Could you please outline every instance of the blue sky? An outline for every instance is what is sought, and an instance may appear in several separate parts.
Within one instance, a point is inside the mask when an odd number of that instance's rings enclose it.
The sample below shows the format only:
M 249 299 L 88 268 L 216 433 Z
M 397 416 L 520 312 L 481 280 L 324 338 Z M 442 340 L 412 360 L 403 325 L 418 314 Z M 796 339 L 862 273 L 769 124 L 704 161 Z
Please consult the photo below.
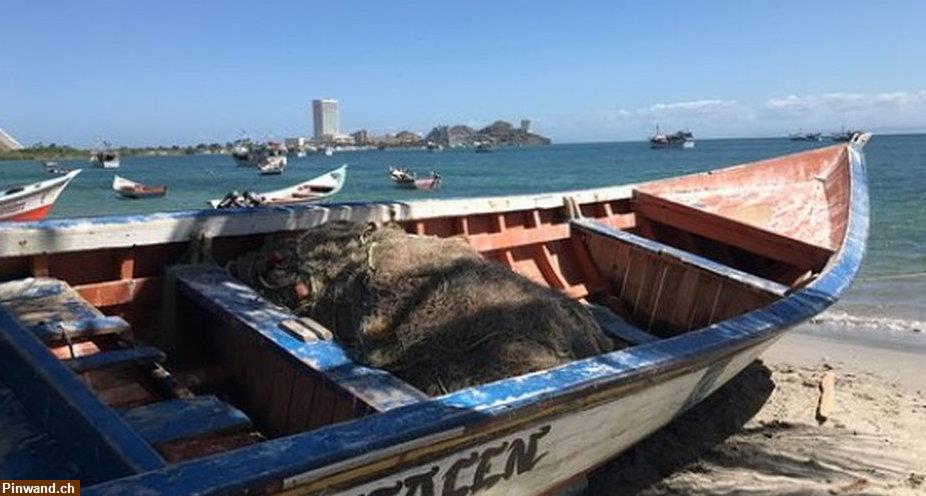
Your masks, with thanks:
M 439 123 L 485 124 L 496 119 L 533 118 L 537 130 L 561 142 L 643 139 L 657 122 L 666 129 L 689 127 L 700 137 L 781 135 L 801 129 L 835 130 L 844 123 L 884 132 L 926 131 L 926 1 L 905 1 L 645 2 L 592 1 L 580 2 L 345 2 L 268 1 L 264 2 L 161 1 L 157 2 L 0 0 L 0 46 L 5 47 L 0 69 L 0 125 L 25 143 L 53 141 L 88 146 L 103 138 L 128 145 L 230 141 L 246 130 L 255 137 L 309 134 L 311 98 L 339 98 L 343 131 L 365 128 L 377 133 L 408 129 L 422 133 Z

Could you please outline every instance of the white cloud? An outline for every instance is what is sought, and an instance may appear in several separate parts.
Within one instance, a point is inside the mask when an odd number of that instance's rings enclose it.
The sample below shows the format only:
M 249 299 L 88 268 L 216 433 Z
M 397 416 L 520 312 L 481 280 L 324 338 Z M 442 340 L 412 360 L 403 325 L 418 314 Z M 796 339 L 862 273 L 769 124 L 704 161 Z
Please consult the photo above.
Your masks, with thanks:
M 719 99 L 700 99 L 678 102 L 662 102 L 636 108 L 599 109 L 582 114 L 553 116 L 543 120 L 550 124 L 546 128 L 555 138 L 572 141 L 628 139 L 644 139 L 658 125 L 665 130 L 688 128 L 701 137 L 783 136 L 800 130 L 809 131 L 833 132 L 844 126 L 874 130 L 920 130 L 926 127 L 926 89 L 918 90 L 869 93 L 832 92 L 817 94 L 793 94 L 749 102 Z
M 714 99 L 697 100 L 684 102 L 666 103 L 659 103 L 652 105 L 644 110 L 642 109 L 637 113 L 649 113 L 653 114 L 668 113 L 683 113 L 687 112 L 698 113 L 709 113 L 724 109 L 735 107 L 737 103 L 736 101 L 730 101 Z
M 789 95 L 785 97 L 767 99 L 764 106 L 770 110 L 792 113 L 811 112 L 870 112 L 888 110 L 902 110 L 914 108 L 926 105 L 926 90 L 906 92 L 901 91 L 877 93 L 829 93 L 814 95 Z

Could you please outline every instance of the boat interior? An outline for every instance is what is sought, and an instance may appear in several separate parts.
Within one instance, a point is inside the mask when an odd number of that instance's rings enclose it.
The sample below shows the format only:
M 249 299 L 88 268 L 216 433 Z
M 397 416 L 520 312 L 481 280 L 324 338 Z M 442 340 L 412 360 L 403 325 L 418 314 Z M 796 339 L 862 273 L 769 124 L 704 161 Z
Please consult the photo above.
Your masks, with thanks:
M 56 407 L 61 415 L 42 417 L 43 428 L 59 441 L 61 448 L 79 460 L 111 451 L 116 458 L 132 457 L 131 463 L 79 463 L 89 479 L 103 480 L 162 465 L 198 458 L 427 400 L 428 396 L 390 374 L 354 362 L 321 325 L 268 302 L 220 268 L 224 263 L 261 246 L 267 236 L 292 236 L 294 232 L 217 237 L 199 241 L 45 253 L 0 258 L 0 298 L 0 304 L 29 332 L 11 337 L 20 345 L 2 348 L 2 377 L 29 412 Z M 762 307 L 815 280 L 839 250 L 847 228 L 850 188 L 849 147 L 836 146 L 727 169 L 638 185 L 612 198 L 592 200 L 564 196 L 559 204 L 469 213 L 462 215 L 396 219 L 410 234 L 464 238 L 483 256 L 588 305 L 604 330 L 624 349 L 683 334 Z M 17 366 L 42 369 L 26 379 L 12 381 Z M 97 438 L 106 440 L 93 456 L 84 443 Z M 101 430 L 124 429 L 124 436 L 105 435 Z M 76 429 L 86 433 L 79 445 L 71 433 Z

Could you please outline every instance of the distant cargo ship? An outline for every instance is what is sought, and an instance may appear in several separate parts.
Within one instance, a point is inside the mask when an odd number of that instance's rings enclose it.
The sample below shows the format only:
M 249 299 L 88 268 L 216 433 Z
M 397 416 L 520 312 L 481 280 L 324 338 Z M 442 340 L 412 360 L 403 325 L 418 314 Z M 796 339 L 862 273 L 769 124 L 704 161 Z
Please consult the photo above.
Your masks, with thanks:
M 672 134 L 660 133 L 658 126 L 656 132 L 649 140 L 650 146 L 652 149 L 673 148 L 689 149 L 695 146 L 693 135 L 690 131 L 678 131 Z
M 817 132 L 815 133 L 798 133 L 789 135 L 789 138 L 793 141 L 799 141 L 818 142 L 822 140 L 822 133 Z

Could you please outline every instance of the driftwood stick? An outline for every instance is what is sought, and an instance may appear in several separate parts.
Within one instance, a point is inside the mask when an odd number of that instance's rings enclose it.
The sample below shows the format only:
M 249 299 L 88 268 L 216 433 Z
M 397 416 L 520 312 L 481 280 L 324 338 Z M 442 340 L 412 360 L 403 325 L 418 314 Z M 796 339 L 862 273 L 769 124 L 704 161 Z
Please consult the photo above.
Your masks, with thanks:
M 818 401 L 816 416 L 818 423 L 822 424 L 831 417 L 835 407 L 835 375 L 833 371 L 829 370 L 823 374 L 819 385 L 820 393 Z

